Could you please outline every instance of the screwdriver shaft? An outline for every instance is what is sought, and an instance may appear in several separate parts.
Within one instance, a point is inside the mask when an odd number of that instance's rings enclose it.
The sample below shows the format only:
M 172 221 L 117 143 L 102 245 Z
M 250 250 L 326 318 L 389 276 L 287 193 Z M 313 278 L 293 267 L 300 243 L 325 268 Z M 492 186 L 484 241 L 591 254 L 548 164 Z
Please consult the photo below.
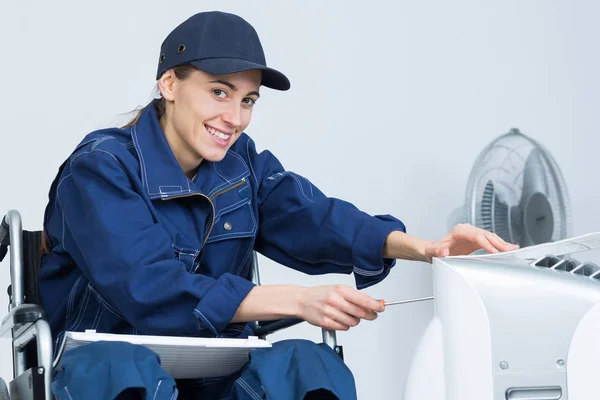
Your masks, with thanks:
M 404 304 L 422 301 L 431 300 L 435 298 L 433 296 L 429 296 L 427 297 L 416 298 L 410 299 L 397 301 L 385 302 L 384 305 L 387 306 L 391 305 Z

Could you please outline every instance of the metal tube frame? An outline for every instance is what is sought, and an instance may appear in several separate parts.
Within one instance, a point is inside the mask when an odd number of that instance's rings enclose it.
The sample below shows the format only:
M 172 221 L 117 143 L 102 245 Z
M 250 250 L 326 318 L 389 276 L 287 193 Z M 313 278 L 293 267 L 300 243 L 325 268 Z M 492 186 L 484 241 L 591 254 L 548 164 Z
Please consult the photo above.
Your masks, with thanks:
M 322 334 L 323 342 L 328 346 L 334 350 L 336 350 L 337 346 L 337 344 L 336 331 L 332 330 L 330 330 L 322 329 Z
M 37 374 L 44 373 L 45 398 L 49 400 L 52 399 L 51 382 L 53 371 L 53 366 L 52 353 L 53 355 L 51 330 L 47 321 L 43 319 L 39 319 L 22 333 L 15 337 L 13 328 L 13 350 L 14 364 L 13 373 L 15 379 L 26 371 L 27 367 L 25 355 L 24 351 L 27 344 L 32 340 L 36 340 L 38 367 Z M 9 210 L 4 218 L 4 222 L 8 227 L 10 238 L 10 256 L 11 294 L 10 311 L 22 305 L 25 301 L 24 294 L 23 246 L 22 237 L 22 222 L 20 213 L 15 210 Z
M 22 304 L 24 300 L 23 288 L 22 237 L 22 224 L 21 217 L 18 211 L 14 210 L 9 210 L 3 220 L 8 226 L 8 233 L 10 236 L 10 264 L 11 286 L 11 296 L 9 308 L 11 310 Z M 24 372 L 26 364 L 25 355 L 22 351 L 19 351 L 13 341 L 13 357 L 14 361 L 13 370 L 13 377 L 16 378 Z
M 23 266 L 22 257 L 23 253 L 22 244 L 22 226 L 21 217 L 18 211 L 10 209 L 6 215 L 5 220 L 9 227 L 10 241 L 10 267 L 12 291 L 11 305 L 11 309 L 15 308 L 22 304 L 24 300 L 23 287 Z
M 14 350 L 20 354 L 24 355 L 25 346 L 32 340 L 36 340 L 37 343 L 38 373 L 44 372 L 45 399 L 52 400 L 51 382 L 53 373 L 52 346 L 52 338 L 50 326 L 47 321 L 43 319 L 39 319 L 35 323 L 19 336 L 13 340 Z M 24 361 L 18 366 L 22 369 L 21 373 L 25 372 L 26 366 Z M 42 367 L 42 371 L 38 370 Z
M 260 286 L 260 275 L 258 265 L 258 258 L 256 252 L 257 251 L 253 251 L 252 258 L 252 267 L 251 265 L 252 273 L 252 281 L 255 285 Z

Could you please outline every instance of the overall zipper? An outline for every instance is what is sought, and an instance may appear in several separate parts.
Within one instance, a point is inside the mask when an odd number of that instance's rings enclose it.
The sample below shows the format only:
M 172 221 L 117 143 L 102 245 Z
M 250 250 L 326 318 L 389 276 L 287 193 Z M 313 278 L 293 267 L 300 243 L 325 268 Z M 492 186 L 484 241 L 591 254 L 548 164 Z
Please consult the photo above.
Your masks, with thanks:
M 230 191 L 240 186 L 245 183 L 246 179 L 245 178 L 241 178 L 243 179 L 239 182 L 233 185 L 218 192 L 212 196 L 211 195 L 210 200 L 212 200 L 218 196 Z

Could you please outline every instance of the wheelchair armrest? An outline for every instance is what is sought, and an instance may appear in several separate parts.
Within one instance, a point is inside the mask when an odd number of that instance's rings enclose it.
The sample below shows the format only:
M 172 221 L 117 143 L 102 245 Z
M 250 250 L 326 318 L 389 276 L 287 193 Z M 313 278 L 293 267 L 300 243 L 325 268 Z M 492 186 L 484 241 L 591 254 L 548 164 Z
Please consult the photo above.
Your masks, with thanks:
M 2 320 L 2 324 L 0 327 L 0 337 L 6 337 L 10 336 L 12 328 L 17 328 L 13 335 L 16 337 L 20 335 L 19 333 L 24 331 L 38 320 L 44 318 L 44 314 L 43 310 L 39 305 L 31 304 L 23 304 L 12 309 L 8 315 Z
M 264 336 L 275 332 L 284 329 L 294 326 L 305 321 L 303 319 L 295 318 L 287 318 L 283 319 L 274 321 L 270 321 L 258 326 L 255 334 L 260 337 L 260 336 Z

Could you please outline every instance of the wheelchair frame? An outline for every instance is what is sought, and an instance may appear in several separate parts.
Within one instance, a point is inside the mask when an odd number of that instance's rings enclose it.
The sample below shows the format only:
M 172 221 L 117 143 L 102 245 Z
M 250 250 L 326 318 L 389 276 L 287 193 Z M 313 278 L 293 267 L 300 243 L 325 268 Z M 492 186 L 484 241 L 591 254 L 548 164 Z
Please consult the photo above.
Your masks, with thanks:
M 5 337 L 11 336 L 13 352 L 13 377 L 8 386 L 11 400 L 53 400 L 51 385 L 54 370 L 60 361 L 61 353 L 53 361 L 53 346 L 50 326 L 46 320 L 39 295 L 37 275 L 40 266 L 41 248 L 41 231 L 23 231 L 20 213 L 16 210 L 9 210 L 0 224 L 0 262 L 4 259 L 10 247 L 10 271 L 11 283 L 8 289 L 9 299 L 9 312 L 0 325 L 0 336 Z M 264 339 L 267 335 L 298 324 L 305 321 L 295 318 L 289 318 L 276 321 L 269 321 L 263 324 L 256 322 L 256 335 Z M 322 329 L 323 342 L 330 347 L 343 359 L 343 348 L 337 344 L 336 332 Z M 252 282 L 260 286 L 260 277 L 256 252 L 254 251 L 252 261 Z

